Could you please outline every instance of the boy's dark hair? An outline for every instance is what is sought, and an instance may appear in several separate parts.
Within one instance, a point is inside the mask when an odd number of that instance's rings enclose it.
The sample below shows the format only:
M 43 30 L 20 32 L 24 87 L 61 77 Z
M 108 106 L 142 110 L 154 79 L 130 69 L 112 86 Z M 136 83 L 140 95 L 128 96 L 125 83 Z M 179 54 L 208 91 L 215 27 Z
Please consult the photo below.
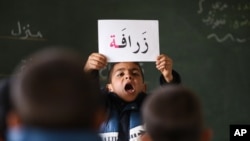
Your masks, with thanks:
M 97 81 L 92 81 L 88 75 L 82 71 L 83 61 L 79 55 L 73 52 L 69 52 L 68 50 L 52 49 L 47 49 L 31 56 L 32 61 L 25 65 L 25 69 L 20 72 L 16 72 L 12 78 L 11 97 L 13 101 L 14 107 L 18 115 L 20 115 L 22 122 L 26 125 L 36 126 L 48 128 L 90 128 L 93 124 L 93 118 L 98 108 L 101 108 L 102 99 L 99 93 L 99 84 L 95 83 Z
M 111 79 L 113 71 L 115 65 L 119 63 L 122 63 L 120 62 L 115 62 L 117 63 L 112 63 L 110 68 L 108 72 L 108 83 L 112 83 L 111 82 L 112 77 Z M 135 64 L 139 67 L 140 72 L 142 75 L 143 83 L 144 81 L 144 74 L 142 70 L 142 68 L 139 63 L 140 62 L 132 62 Z
M 198 141 L 202 131 L 203 127 L 203 118 L 201 110 L 201 105 L 199 100 L 193 92 L 186 88 L 180 85 L 170 85 L 168 86 L 160 87 L 151 94 L 146 100 L 143 106 L 143 116 L 146 128 L 146 130 L 151 137 L 155 141 Z

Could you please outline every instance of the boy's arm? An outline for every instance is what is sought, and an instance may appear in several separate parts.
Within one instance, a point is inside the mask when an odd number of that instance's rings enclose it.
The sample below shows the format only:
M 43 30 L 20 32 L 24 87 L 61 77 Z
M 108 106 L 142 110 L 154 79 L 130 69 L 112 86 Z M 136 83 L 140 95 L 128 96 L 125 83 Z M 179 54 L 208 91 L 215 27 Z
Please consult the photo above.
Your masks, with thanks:
M 173 65 L 173 62 L 171 58 L 164 54 L 162 54 L 158 56 L 156 62 L 156 67 L 161 73 L 162 74 L 160 78 L 160 83 L 161 85 L 166 84 L 177 84 L 181 82 L 180 76 L 177 72 L 172 69 Z
M 172 70 L 172 72 L 173 78 L 171 82 L 167 82 L 162 74 L 160 77 L 160 83 L 161 85 L 170 84 L 180 84 L 181 82 L 181 78 L 178 72 L 174 70 Z
M 90 54 L 83 68 L 83 71 L 90 74 L 93 79 L 93 81 L 97 81 L 98 84 L 99 82 L 99 70 L 103 68 L 107 65 L 107 60 L 106 56 L 103 55 L 99 53 L 93 53 L 91 54 Z M 104 105 L 102 106 L 107 106 L 107 103 L 105 102 L 109 101 L 107 99 L 107 95 L 105 95 L 106 91 L 106 89 L 102 88 L 101 87 L 100 92 L 102 95 L 104 99 L 104 103 L 100 103 Z

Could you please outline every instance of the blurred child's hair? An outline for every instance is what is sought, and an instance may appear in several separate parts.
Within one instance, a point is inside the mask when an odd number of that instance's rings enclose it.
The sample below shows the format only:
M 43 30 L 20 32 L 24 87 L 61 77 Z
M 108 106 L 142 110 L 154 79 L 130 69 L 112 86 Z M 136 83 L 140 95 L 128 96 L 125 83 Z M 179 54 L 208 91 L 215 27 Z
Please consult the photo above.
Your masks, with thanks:
M 21 72 L 19 71 L 14 74 L 11 80 L 12 84 L 11 91 L 11 97 L 16 111 L 21 118 L 22 122 L 26 125 L 45 127 L 75 128 L 89 128 L 93 123 L 93 117 L 103 101 L 99 92 L 99 84 L 92 80 L 87 74 L 82 71 L 83 61 L 81 57 L 76 53 L 68 50 L 56 49 L 46 49 L 31 56 L 32 60 L 25 67 Z
M 202 131 L 203 127 L 203 118 L 200 101 L 196 95 L 192 91 L 187 88 L 180 85 L 169 85 L 167 86 L 161 87 L 155 90 L 146 100 L 143 106 L 143 117 L 146 127 L 146 131 L 151 137 L 155 141 L 198 141 Z

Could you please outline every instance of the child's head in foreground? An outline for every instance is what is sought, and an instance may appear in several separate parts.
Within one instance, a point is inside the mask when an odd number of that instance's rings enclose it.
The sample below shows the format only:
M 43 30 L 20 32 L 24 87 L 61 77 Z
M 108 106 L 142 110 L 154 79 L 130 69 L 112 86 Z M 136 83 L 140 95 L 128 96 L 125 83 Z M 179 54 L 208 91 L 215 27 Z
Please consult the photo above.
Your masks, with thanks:
M 52 128 L 80 128 L 91 129 L 95 125 L 95 113 L 101 109 L 101 98 L 98 89 L 99 85 L 90 79 L 90 77 L 82 71 L 82 63 L 83 61 L 77 53 L 68 50 L 56 49 L 46 49 L 30 56 L 32 59 L 25 67 L 22 71 L 17 71 L 12 78 L 11 96 L 14 106 L 15 111 L 22 122 L 22 124 L 30 126 Z
M 210 140 L 210 135 L 206 130 L 205 132 L 203 117 L 202 113 L 200 100 L 198 99 L 197 95 L 187 88 L 180 85 L 169 85 L 167 86 L 161 87 L 154 91 L 146 100 L 143 106 L 143 117 L 145 124 L 146 131 L 153 141 L 193 141 Z

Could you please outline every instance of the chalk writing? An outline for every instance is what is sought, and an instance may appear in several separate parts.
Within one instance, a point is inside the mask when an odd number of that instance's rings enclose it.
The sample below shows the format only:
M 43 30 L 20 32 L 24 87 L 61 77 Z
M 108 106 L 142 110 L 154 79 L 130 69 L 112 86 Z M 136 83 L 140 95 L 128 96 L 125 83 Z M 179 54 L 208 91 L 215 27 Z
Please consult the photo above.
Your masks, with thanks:
M 30 25 L 28 24 L 24 26 L 21 25 L 20 21 L 17 21 L 17 27 L 16 29 L 12 29 L 11 31 L 11 35 L 19 38 L 25 40 L 23 39 L 34 38 L 43 38 L 43 36 L 40 31 L 37 31 L 36 34 L 33 34 L 30 29 Z
M 208 11 L 210 12 L 208 12 L 207 17 L 202 19 L 202 22 L 209 26 L 211 26 L 212 29 L 214 29 L 218 27 L 226 24 L 226 15 L 220 16 L 220 15 L 218 16 L 217 12 L 220 11 L 222 11 L 226 9 L 227 7 L 228 9 L 228 5 L 224 3 L 219 2 L 215 2 L 217 3 L 212 4 L 211 8 L 213 9 Z
M 219 43 L 225 42 L 226 41 L 230 41 L 239 43 L 243 43 L 248 41 L 250 37 L 249 32 L 247 32 L 246 34 L 247 29 L 249 31 L 250 27 L 250 19 L 249 15 L 250 9 L 250 2 L 241 1 L 237 1 L 235 5 L 235 3 L 217 1 L 211 2 L 212 1 L 199 0 L 197 13 L 202 16 L 201 21 L 203 23 L 209 28 L 211 29 L 211 32 L 207 34 L 207 39 L 213 39 Z
M 229 33 L 224 36 L 224 37 L 221 38 L 217 37 L 219 36 L 214 33 L 211 34 L 210 33 L 207 37 L 208 39 L 213 38 L 214 38 L 219 42 L 221 43 L 228 39 L 232 40 L 233 41 L 237 40 L 237 42 L 242 43 L 246 41 L 246 39 L 241 39 L 233 37 L 233 35 Z
M 206 0 L 200 0 L 198 5 L 199 7 L 198 11 L 196 12 L 199 14 L 201 14 L 203 12 L 203 8 L 202 3 Z

